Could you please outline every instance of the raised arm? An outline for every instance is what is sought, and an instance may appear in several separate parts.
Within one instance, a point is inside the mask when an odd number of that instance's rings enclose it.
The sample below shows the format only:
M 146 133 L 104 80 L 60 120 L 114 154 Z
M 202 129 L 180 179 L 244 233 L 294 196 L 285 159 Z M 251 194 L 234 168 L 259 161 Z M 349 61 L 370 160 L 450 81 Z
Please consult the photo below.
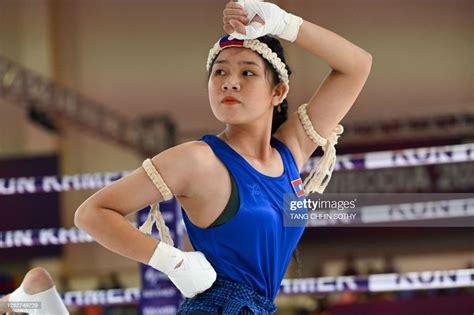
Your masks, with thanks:
M 298 33 L 295 43 L 302 48 L 325 61 L 332 69 L 328 75 L 313 95 L 308 102 L 307 112 L 316 132 L 324 138 L 326 138 L 347 113 L 355 101 L 363 87 L 369 75 L 372 63 L 372 57 L 369 53 L 338 35 L 324 28 L 304 20 Z M 299 120 L 297 113 L 293 113 L 275 134 L 291 148 L 300 169 L 309 158 L 317 146 L 306 134 Z
M 239 39 L 255 39 L 263 35 L 271 34 L 294 43 L 328 63 L 332 70 L 308 102 L 298 108 L 298 112 L 291 115 L 287 121 L 280 126 L 275 135 L 289 147 L 300 170 L 318 146 L 321 145 L 324 153 L 318 164 L 305 179 L 304 186 L 308 193 L 316 192 L 322 193 L 329 182 L 335 163 L 336 154 L 334 146 L 343 130 L 342 126 L 338 125 L 355 101 L 367 79 L 371 68 L 372 58 L 370 54 L 334 33 L 283 10 L 273 3 L 263 2 L 256 0 L 241 0 L 236 3 L 232 1 L 228 3 L 224 12 L 224 30 Z M 288 85 L 283 72 L 278 88 L 287 90 L 283 93 L 279 93 L 281 103 L 288 93 Z

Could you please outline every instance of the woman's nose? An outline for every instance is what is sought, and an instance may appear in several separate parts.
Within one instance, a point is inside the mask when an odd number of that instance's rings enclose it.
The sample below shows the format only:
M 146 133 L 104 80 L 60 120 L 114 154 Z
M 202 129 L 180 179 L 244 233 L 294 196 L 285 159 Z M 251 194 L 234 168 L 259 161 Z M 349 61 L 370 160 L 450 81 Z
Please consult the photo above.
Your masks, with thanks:
M 230 80 L 227 80 L 223 83 L 222 88 L 223 91 L 230 91 L 228 90 L 236 91 L 240 91 L 240 84 L 236 81 L 238 80 L 232 79 L 228 79 Z

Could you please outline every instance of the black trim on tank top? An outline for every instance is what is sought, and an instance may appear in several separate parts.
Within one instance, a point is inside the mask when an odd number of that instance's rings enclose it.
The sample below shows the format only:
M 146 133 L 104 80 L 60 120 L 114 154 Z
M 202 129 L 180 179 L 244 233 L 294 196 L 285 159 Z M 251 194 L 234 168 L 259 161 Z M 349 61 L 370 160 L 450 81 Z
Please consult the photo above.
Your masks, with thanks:
M 208 228 L 220 226 L 226 223 L 233 218 L 238 211 L 240 206 L 239 199 L 239 193 L 238 188 L 232 175 L 229 173 L 230 178 L 231 182 L 231 193 L 227 205 L 219 216 Z

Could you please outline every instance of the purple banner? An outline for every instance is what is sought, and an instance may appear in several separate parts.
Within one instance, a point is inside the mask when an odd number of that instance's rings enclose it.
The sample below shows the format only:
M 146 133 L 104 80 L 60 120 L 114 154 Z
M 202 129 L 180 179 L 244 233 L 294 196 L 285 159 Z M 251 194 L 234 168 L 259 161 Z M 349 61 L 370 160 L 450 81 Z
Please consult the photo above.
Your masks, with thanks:
M 391 300 L 377 300 L 355 303 L 334 305 L 329 308 L 328 313 L 335 315 L 387 315 L 417 315 L 421 314 L 438 315 L 471 315 L 474 311 L 474 304 L 472 295 L 464 295 L 438 296 L 412 298 L 407 300 L 397 299 Z
M 76 228 L 53 228 L 49 229 L 36 229 L 24 230 L 6 231 L 0 232 L 0 249 L 8 248 L 21 247 L 41 246 L 58 245 L 62 245 L 72 243 L 80 243 L 93 242 L 94 240 L 87 234 L 81 230 Z
M 304 294 L 317 293 L 342 292 L 346 291 L 365 292 L 369 290 L 369 278 L 365 277 L 347 276 L 340 276 L 336 277 L 325 277 L 315 278 L 293 279 L 283 279 L 280 289 L 279 294 L 284 295 Z
M 5 181 L 0 181 L 0 231 L 19 230 L 47 228 L 56 228 L 60 227 L 59 204 L 59 193 L 18 195 L 9 193 L 10 189 Z M 37 156 L 39 157 L 18 158 L 4 159 L 0 161 L 0 179 L 5 178 L 17 178 L 25 176 L 31 176 L 38 177 L 58 173 L 58 160 L 56 156 Z M 4 247 L 0 256 L 0 263 L 8 263 L 15 260 L 26 260 L 46 256 L 60 255 L 62 250 L 62 246 L 33 247 L 13 248 L 9 244 L 19 236 L 5 236 Z M 45 209 L 49 211 L 41 211 Z
M 140 303 L 140 315 L 174 315 L 182 301 L 182 296 L 166 275 L 146 265 L 141 264 L 141 269 L 142 287 Z M 160 203 L 160 210 L 163 216 L 164 220 L 170 231 L 171 236 L 177 248 L 182 248 L 182 240 L 183 232 L 180 206 L 176 199 Z M 148 216 L 149 207 L 139 212 L 138 217 L 139 225 L 143 224 Z M 158 239 L 159 235 L 154 225 L 152 236 Z
M 118 172 L 114 172 L 86 174 L 67 175 L 59 176 L 36 176 L 9 178 L 0 178 L 0 195 L 31 194 L 82 190 L 93 189 L 99 189 L 110 184 L 115 181 L 125 176 L 130 172 L 127 171 L 122 171 Z

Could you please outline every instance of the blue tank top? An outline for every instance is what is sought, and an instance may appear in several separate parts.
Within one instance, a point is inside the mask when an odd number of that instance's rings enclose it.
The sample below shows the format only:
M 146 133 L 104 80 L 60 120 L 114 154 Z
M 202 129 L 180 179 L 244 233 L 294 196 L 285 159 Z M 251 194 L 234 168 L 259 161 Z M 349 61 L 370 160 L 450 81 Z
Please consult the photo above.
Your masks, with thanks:
M 222 161 L 235 181 L 239 192 L 240 206 L 235 216 L 222 225 L 205 229 L 198 227 L 192 223 L 183 210 L 183 218 L 190 240 L 195 250 L 202 252 L 213 266 L 219 276 L 231 279 L 250 286 L 258 293 L 273 301 L 277 295 L 280 285 L 297 244 L 304 230 L 303 226 L 295 227 L 285 226 L 284 221 L 285 212 L 283 208 L 285 194 L 301 195 L 302 187 L 298 169 L 291 153 L 285 144 L 272 137 L 271 144 L 279 153 L 283 161 L 284 171 L 281 176 L 273 177 L 265 175 L 256 170 L 240 155 L 221 139 L 214 135 L 206 135 L 201 140 L 207 143 L 218 158 Z

